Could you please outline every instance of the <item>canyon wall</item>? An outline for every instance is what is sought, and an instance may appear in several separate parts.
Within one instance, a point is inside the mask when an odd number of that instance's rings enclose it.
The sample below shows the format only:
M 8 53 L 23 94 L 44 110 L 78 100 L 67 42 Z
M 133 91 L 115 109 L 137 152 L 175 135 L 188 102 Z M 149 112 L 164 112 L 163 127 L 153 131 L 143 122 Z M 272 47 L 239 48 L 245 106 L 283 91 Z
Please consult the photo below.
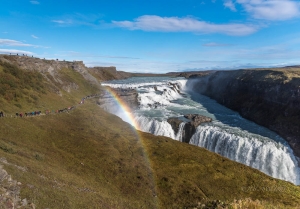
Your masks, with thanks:
M 287 68 L 271 69 L 237 70 L 233 71 L 220 71 L 216 72 L 211 75 L 189 80 L 188 85 L 192 86 L 193 90 L 214 99 L 221 104 L 240 113 L 244 117 L 268 128 L 274 131 L 288 141 L 296 156 L 300 157 L 300 68 L 294 67 L 285 67 Z

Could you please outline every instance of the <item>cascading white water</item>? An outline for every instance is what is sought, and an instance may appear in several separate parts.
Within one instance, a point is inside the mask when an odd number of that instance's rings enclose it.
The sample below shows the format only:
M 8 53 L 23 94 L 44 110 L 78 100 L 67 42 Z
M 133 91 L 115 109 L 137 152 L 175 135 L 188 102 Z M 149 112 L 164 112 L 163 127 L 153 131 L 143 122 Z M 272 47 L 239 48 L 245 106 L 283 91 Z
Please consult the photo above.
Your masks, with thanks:
M 171 126 L 167 121 L 163 121 L 161 122 L 154 119 L 149 119 L 143 116 L 137 116 L 134 118 L 136 123 L 137 123 L 140 128 L 140 130 L 145 132 L 152 133 L 152 134 L 157 135 L 169 137 L 173 139 L 175 139 L 174 131 L 173 130 Z
M 283 139 L 273 132 L 265 128 L 244 119 L 237 113 L 230 110 L 218 104 L 214 101 L 204 96 L 200 95 L 192 99 L 189 92 L 185 92 L 184 98 L 180 92 L 185 88 L 186 80 L 182 79 L 151 78 L 154 82 L 149 82 L 149 78 L 131 78 L 131 79 L 120 81 L 116 81 L 104 84 L 112 87 L 135 88 L 139 92 L 138 99 L 140 104 L 140 108 L 134 112 L 135 117 L 135 121 L 138 125 L 140 130 L 157 135 L 166 136 L 182 142 L 183 130 L 185 123 L 180 124 L 178 133 L 175 135 L 174 131 L 171 126 L 166 120 L 171 117 L 178 117 L 188 113 L 205 115 L 212 118 L 213 122 L 200 125 L 190 140 L 190 144 L 207 148 L 209 150 L 220 154 L 231 159 L 258 169 L 263 172 L 273 177 L 289 181 L 295 184 L 300 184 L 300 172 L 297 161 L 291 149 Z
M 175 140 L 181 141 L 182 143 L 183 131 L 184 127 L 186 123 L 184 122 L 182 122 L 179 126 L 178 132 L 175 137 Z
M 215 126 L 207 125 L 197 127 L 196 133 L 191 137 L 190 144 L 196 145 L 202 147 L 238 162 L 248 165 L 276 178 L 277 178 L 293 182 L 299 185 L 299 175 L 298 177 L 299 168 L 297 167 L 296 160 L 291 157 L 291 149 L 278 143 L 266 139 L 263 141 L 258 138 L 247 138 L 229 133 L 225 130 Z

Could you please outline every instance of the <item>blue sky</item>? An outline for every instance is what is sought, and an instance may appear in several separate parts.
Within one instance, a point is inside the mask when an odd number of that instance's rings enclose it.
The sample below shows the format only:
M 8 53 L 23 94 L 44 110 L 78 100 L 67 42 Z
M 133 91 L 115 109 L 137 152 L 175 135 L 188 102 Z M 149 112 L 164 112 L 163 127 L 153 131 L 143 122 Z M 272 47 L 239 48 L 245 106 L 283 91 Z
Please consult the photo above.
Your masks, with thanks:
M 254 67 L 268 67 L 300 64 L 300 1 L 292 0 L 151 0 L 78 0 L 74 1 L 60 0 L 20 0 L 16 1 L 8 0 L 2 0 L 0 10 L 0 53 L 18 53 L 43 58 L 65 60 L 83 60 L 87 66 L 116 66 L 118 70 L 137 72 L 150 72 L 154 73 L 176 71 L 217 69 L 230 69 Z

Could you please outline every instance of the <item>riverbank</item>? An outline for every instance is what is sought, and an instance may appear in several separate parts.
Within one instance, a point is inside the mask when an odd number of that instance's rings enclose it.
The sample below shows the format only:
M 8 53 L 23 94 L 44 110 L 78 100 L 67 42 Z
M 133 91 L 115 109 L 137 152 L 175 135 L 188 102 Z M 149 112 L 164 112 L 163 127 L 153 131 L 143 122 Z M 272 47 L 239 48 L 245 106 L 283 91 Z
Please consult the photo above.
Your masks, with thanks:
M 120 117 L 134 126 L 138 129 L 155 135 L 166 136 L 179 141 L 188 143 L 204 148 L 222 155 L 230 159 L 258 169 L 263 172 L 273 177 L 288 181 L 298 185 L 300 180 L 298 163 L 291 149 L 285 140 L 272 131 L 243 118 L 237 113 L 200 94 L 195 93 L 185 85 L 186 79 L 181 79 L 161 77 L 162 78 L 134 78 L 123 80 L 108 82 L 105 85 L 113 87 L 122 87 L 121 92 L 132 91 L 133 87 L 138 93 L 139 109 L 127 110 L 126 106 L 131 105 L 124 102 L 118 102 L 115 110 L 112 104 L 107 105 L 108 111 Z M 118 100 L 120 96 L 112 96 Z

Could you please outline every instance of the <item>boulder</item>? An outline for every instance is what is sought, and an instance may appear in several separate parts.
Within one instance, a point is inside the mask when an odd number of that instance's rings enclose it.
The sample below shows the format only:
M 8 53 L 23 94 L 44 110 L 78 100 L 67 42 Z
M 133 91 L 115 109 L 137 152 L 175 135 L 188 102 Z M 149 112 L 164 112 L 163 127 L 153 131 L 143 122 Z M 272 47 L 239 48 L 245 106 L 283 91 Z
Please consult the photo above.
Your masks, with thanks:
M 212 121 L 212 119 L 208 117 L 197 114 L 188 114 L 183 116 L 191 121 L 185 123 L 185 125 L 183 129 L 182 138 L 182 142 L 189 143 L 189 142 L 191 138 L 195 133 L 198 126 L 203 123 L 210 122 Z M 169 118 L 167 121 L 172 127 L 176 136 L 177 132 L 178 134 L 180 124 L 185 121 L 182 120 L 178 118 Z

